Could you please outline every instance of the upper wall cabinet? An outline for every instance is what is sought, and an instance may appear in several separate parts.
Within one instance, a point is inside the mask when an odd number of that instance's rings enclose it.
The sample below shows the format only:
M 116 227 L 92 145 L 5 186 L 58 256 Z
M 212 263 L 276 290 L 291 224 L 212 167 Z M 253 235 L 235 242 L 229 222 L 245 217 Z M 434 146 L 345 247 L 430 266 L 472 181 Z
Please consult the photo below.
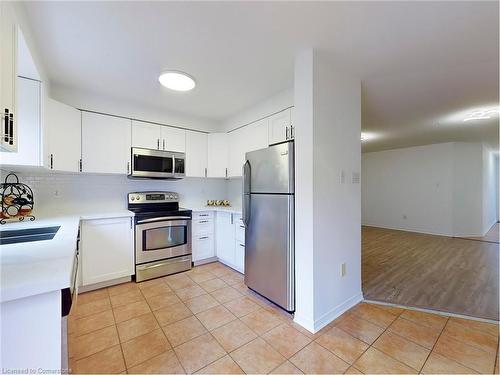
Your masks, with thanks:
M 295 128 L 292 122 L 292 117 L 293 107 L 277 113 L 269 117 L 269 143 L 270 145 L 282 142 L 293 139 L 295 134 Z
M 128 174 L 130 169 L 131 127 L 131 120 L 127 119 L 87 112 L 82 112 L 82 172 L 99 173 Z
M 173 151 L 178 152 L 185 152 L 186 148 L 186 130 L 181 129 L 134 120 L 132 123 L 132 143 L 133 147 L 136 147 L 152 149 Z
M 235 130 L 229 133 L 229 152 L 228 173 L 228 177 L 242 177 L 242 168 L 245 161 L 245 154 L 248 152 L 268 147 L 268 119 L 264 118 L 251 124 Z
M 41 107 L 41 83 L 35 80 L 17 77 L 17 93 L 18 123 L 18 139 L 17 152 L 2 152 L 1 157 L 1 163 L 7 165 L 14 165 L 37 166 L 41 166 L 40 153 Z
M 186 131 L 183 129 L 175 128 L 167 126 L 161 126 L 161 132 L 163 144 L 163 149 L 168 151 L 181 152 L 186 152 Z
M 207 177 L 224 178 L 228 177 L 228 133 L 209 133 L 208 136 L 208 164 Z
M 132 120 L 132 146 L 135 147 L 160 150 L 162 145 L 161 138 L 161 130 L 159 125 L 138 121 Z
M 44 165 L 53 170 L 73 172 L 77 172 L 80 170 L 81 148 L 81 111 L 72 107 L 49 98 L 45 99 L 45 118 L 44 125 L 46 149 L 44 153 Z
M 17 123 L 18 117 L 16 105 L 16 79 L 17 75 L 16 68 L 17 42 L 17 27 L 15 20 L 14 12 L 10 3 L 6 1 L 0 1 L 0 102 L 2 115 L 0 136 L 0 150 L 14 152 L 17 150 Z
M 191 177 L 207 177 L 207 171 L 208 137 L 206 133 L 204 133 L 193 131 L 186 131 L 186 176 Z

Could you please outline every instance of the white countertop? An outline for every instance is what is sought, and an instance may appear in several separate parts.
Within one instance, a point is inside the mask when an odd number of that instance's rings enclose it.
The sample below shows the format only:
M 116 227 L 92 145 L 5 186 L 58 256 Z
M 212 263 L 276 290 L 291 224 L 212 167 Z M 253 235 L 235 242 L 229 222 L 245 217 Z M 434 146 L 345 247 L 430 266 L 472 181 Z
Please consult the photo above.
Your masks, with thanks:
M 12 222 L 1 226 L 0 230 L 8 230 L 55 226 L 60 226 L 59 230 L 52 240 L 41 241 L 2 245 L 0 251 L 0 263 L 1 271 L 0 302 L 6 302 L 12 300 L 63 289 L 70 286 L 78 232 L 80 220 L 103 219 L 117 217 L 130 217 L 135 214 L 127 210 L 113 212 L 89 213 L 80 213 L 69 215 L 38 218 L 34 221 Z
M 222 212 L 227 212 L 240 214 L 242 213 L 242 209 L 238 207 L 226 206 L 197 206 L 193 207 L 188 205 L 183 207 L 189 209 L 190 209 L 194 212 L 208 211 L 212 211 L 217 212 L 217 211 Z

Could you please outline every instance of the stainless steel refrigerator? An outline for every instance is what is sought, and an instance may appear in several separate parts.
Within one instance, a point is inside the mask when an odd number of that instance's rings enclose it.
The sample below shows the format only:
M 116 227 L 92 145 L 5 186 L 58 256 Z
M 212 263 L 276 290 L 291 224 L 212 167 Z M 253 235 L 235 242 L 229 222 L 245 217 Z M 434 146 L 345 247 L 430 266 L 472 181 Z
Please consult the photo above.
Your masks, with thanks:
M 292 141 L 268 147 L 264 149 L 246 153 L 246 161 L 243 168 L 243 220 L 246 228 L 245 233 L 245 284 L 250 288 L 286 310 L 295 311 L 295 299 L 294 226 L 294 143 Z

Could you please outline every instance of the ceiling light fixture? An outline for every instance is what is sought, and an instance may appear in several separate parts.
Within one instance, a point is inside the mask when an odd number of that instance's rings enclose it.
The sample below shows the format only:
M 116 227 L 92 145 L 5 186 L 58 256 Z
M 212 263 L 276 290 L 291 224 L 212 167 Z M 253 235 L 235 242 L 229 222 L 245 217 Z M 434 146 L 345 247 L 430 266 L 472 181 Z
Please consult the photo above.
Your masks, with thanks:
M 478 120 L 490 119 L 493 115 L 500 113 L 500 109 L 488 109 L 486 110 L 476 110 L 469 113 L 466 116 L 463 120 L 464 122 Z
M 159 81 L 161 85 L 169 89 L 176 91 L 189 91 L 193 89 L 196 85 L 195 81 L 192 77 L 185 73 L 180 71 L 164 71 L 159 77 Z

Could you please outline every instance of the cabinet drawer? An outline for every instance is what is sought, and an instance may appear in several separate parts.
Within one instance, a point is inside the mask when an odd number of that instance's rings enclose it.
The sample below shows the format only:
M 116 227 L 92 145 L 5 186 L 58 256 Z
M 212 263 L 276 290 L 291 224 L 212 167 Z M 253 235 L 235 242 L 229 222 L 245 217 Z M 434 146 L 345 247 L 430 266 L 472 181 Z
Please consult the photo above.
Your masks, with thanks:
M 213 220 L 214 216 L 214 212 L 210 211 L 202 211 L 200 212 L 193 212 L 192 215 L 193 220 L 194 220 L 201 219 L 199 220 L 205 219 L 209 219 Z
M 215 256 L 215 252 L 214 239 L 213 235 L 199 235 L 193 236 L 192 245 L 192 249 L 193 261 L 203 260 Z
M 214 224 L 213 220 L 209 219 L 196 219 L 198 220 L 193 220 L 192 224 L 193 232 L 193 236 L 198 236 L 206 234 L 213 234 L 214 232 Z

